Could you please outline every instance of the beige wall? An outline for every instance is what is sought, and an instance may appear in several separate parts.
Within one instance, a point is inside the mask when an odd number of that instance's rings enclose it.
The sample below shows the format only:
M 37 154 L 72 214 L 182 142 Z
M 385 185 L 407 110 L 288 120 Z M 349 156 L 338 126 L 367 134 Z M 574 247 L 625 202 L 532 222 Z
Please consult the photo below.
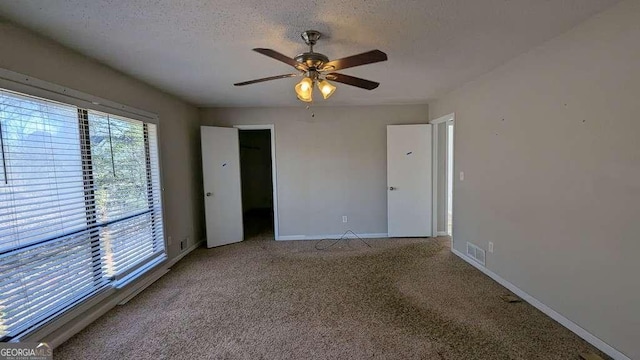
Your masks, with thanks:
M 381 234 L 387 232 L 386 177 L 386 124 L 426 123 L 428 119 L 428 109 L 426 105 L 348 107 L 315 107 L 315 118 L 302 104 L 298 107 L 284 108 L 231 108 L 203 109 L 201 115 L 202 125 L 230 126 L 240 124 L 275 124 L 279 223 L 281 236 L 305 236 L 341 234 L 349 229 L 361 234 Z M 348 223 L 342 223 L 342 215 L 348 216 Z
M 160 119 L 159 138 L 163 173 L 164 199 L 166 234 L 174 239 L 168 250 L 170 260 L 180 253 L 180 240 L 189 236 L 191 243 L 202 238 L 201 181 L 198 112 L 196 108 L 176 98 L 70 50 L 56 43 L 0 19 L 0 67 L 127 105 L 158 114 Z
M 495 252 L 487 255 L 487 267 L 632 359 L 640 359 L 640 260 L 640 141 L 640 1 L 630 0 L 621 3 L 559 37 L 511 61 L 485 76 L 430 104 L 432 119 L 455 111 L 455 172 L 465 171 L 465 180 L 461 182 L 456 174 L 454 201 L 455 216 L 454 231 L 456 249 L 463 251 L 467 240 L 487 249 L 489 240 L 495 243 Z

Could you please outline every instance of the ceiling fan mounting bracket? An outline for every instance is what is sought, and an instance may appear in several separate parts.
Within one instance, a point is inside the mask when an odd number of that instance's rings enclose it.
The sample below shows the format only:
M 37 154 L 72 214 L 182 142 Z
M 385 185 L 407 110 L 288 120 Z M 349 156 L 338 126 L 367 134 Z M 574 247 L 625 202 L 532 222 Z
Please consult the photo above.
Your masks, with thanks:
M 321 37 L 322 34 L 318 31 L 314 30 L 307 30 L 303 32 L 302 31 L 301 36 L 305 43 L 311 47 L 313 47 Z

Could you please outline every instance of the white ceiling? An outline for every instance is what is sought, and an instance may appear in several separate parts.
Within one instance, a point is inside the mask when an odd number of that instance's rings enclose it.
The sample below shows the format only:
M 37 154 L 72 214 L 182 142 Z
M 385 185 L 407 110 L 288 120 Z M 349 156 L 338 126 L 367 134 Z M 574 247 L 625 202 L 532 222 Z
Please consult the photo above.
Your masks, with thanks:
M 314 50 L 334 59 L 378 48 L 389 55 L 389 61 L 345 70 L 343 73 L 381 82 L 379 89 L 367 91 L 340 84 L 334 96 L 325 103 L 333 105 L 422 103 L 473 79 L 512 58 L 571 28 L 580 22 L 614 4 L 619 0 L 349 0 L 198 0 L 100 0 L 2 0 L 0 4 L 0 15 L 190 102 L 202 106 L 277 106 L 298 105 L 292 89 L 297 79 L 284 79 L 243 87 L 233 87 L 234 82 L 293 72 L 288 66 L 251 51 L 255 47 L 267 47 L 291 56 L 307 50 L 298 33 L 306 29 L 316 29 L 325 34 Z

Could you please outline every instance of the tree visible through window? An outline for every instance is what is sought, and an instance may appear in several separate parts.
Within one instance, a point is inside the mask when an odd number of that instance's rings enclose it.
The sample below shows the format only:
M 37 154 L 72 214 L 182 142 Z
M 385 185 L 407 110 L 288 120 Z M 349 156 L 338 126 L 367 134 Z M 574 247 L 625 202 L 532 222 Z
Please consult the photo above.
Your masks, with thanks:
M 132 254 L 138 257 L 152 255 L 154 251 L 154 241 L 151 214 L 149 214 L 150 205 L 147 160 L 145 144 L 144 123 L 95 112 L 89 112 L 89 123 L 92 159 L 94 168 L 95 194 L 97 222 L 100 224 L 122 219 L 122 222 L 102 228 L 103 247 L 107 256 L 107 274 L 116 275 L 125 271 L 134 263 L 129 261 Z M 129 216 L 140 214 L 136 219 Z
M 91 152 L 94 168 L 94 179 L 96 186 L 96 196 L 98 222 L 102 222 L 118 218 L 148 209 L 147 182 L 147 174 L 143 126 L 142 122 L 133 122 L 116 118 L 112 116 L 89 112 L 89 123 L 91 146 Z

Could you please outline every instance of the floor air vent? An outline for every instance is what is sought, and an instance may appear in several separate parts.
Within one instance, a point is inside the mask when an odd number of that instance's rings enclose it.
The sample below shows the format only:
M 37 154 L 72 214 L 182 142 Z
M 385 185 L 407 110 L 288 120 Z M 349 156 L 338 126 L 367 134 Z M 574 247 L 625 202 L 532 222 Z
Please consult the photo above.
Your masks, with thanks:
M 485 250 L 484 250 L 477 246 L 471 243 L 467 242 L 467 246 L 466 251 L 468 256 L 473 259 L 479 263 L 483 265 L 485 265 Z

